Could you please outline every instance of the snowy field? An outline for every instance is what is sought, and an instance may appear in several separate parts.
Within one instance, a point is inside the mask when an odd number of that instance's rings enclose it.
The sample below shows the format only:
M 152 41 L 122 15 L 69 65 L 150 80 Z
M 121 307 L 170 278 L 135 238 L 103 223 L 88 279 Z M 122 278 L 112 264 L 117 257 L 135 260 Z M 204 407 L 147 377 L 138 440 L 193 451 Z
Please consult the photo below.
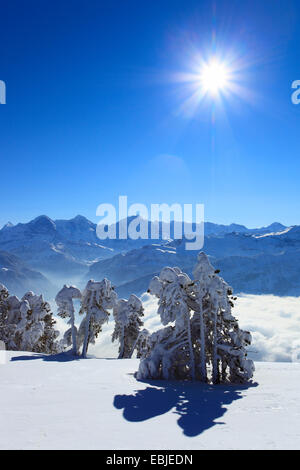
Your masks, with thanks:
M 251 386 L 206 386 L 198 383 L 154 382 L 137 382 L 133 375 L 138 366 L 138 360 L 91 359 L 63 362 L 57 357 L 18 352 L 7 352 L 6 364 L 0 365 L 1 380 L 0 395 L 0 449 L 7 449 L 215 449 L 300 449 L 300 363 L 256 362 L 255 384 Z

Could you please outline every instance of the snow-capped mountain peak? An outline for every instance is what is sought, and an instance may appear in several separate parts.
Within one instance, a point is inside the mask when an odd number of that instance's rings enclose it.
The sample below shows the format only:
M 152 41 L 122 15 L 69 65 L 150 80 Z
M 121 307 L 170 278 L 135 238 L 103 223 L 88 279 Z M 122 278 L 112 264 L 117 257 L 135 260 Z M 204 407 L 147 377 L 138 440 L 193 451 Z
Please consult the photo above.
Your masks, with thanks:
M 9 229 L 9 228 L 14 226 L 10 221 L 8 222 L 3 226 L 1 230 Z
M 35 218 L 35 219 L 31 221 L 27 224 L 30 229 L 38 233 L 52 233 L 56 231 L 56 226 L 54 221 L 47 216 L 46 215 L 42 215 Z

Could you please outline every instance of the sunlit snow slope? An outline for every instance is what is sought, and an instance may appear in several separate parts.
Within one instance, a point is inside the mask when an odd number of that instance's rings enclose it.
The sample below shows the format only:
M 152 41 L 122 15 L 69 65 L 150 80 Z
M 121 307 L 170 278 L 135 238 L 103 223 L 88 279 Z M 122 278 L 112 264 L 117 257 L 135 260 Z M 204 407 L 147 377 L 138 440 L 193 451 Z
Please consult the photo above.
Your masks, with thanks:
M 64 362 L 58 358 L 28 353 L 7 353 L 7 363 L 0 366 L 1 379 L 0 396 L 0 449 L 249 449 L 300 449 L 300 404 L 299 399 L 300 377 L 300 363 L 256 363 L 255 385 L 247 387 L 237 386 L 206 386 L 199 383 L 161 382 L 138 383 L 133 375 L 138 366 L 138 360 L 92 359 Z

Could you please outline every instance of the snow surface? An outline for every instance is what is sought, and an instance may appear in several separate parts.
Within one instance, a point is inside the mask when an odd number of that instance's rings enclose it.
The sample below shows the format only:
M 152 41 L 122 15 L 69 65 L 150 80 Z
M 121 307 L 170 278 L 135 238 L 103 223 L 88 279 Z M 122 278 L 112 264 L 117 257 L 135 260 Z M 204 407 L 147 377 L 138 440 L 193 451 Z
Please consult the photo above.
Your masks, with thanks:
M 300 403 L 299 399 L 300 363 L 256 363 L 255 384 L 249 387 L 241 386 L 208 386 L 197 383 L 169 382 L 138 382 L 133 375 L 139 365 L 137 360 L 93 358 L 84 360 L 66 361 L 60 356 L 48 356 L 19 352 L 7 352 L 7 363 L 0 366 L 1 379 L 0 396 L 0 449 L 187 449 L 300 449 Z

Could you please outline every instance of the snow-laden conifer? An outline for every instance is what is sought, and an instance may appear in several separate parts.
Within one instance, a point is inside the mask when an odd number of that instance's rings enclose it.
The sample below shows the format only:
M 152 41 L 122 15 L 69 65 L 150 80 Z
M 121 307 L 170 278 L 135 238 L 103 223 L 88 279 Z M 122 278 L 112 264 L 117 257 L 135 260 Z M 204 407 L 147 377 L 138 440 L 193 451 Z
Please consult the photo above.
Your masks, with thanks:
M 227 381 L 234 382 L 243 382 L 249 380 L 253 376 L 254 366 L 253 361 L 247 359 L 246 347 L 251 343 L 251 334 L 240 329 L 236 318 L 232 316 L 231 310 L 233 306 L 232 290 L 213 268 L 208 258 L 204 253 L 200 253 L 194 272 L 195 280 L 191 280 L 187 274 L 181 272 L 179 268 L 164 268 L 159 277 L 154 277 L 149 286 L 149 292 L 159 298 L 159 305 L 158 312 L 165 327 L 152 334 L 148 339 L 148 350 L 143 354 L 137 376 L 139 379 L 154 378 L 171 378 L 198 379 L 204 382 L 218 383 Z
M 198 254 L 197 263 L 194 270 L 194 276 L 196 279 L 194 287 L 196 301 L 198 308 L 198 312 L 202 311 L 203 319 L 203 329 L 208 328 L 205 337 L 206 361 L 210 363 L 212 368 L 212 382 L 217 383 L 228 380 L 232 382 L 241 382 L 249 380 L 253 376 L 254 366 L 253 361 L 247 358 L 246 346 L 251 345 L 251 335 L 248 331 L 244 331 L 239 328 L 237 319 L 233 316 L 231 311 L 234 306 L 234 301 L 232 288 L 218 275 L 218 271 L 215 271 L 205 253 L 202 252 Z
M 26 351 L 30 351 L 42 353 L 52 354 L 60 352 L 61 349 L 57 340 L 59 333 L 54 327 L 56 323 L 52 315 L 50 304 L 44 300 L 42 295 L 36 295 L 32 292 L 27 292 L 21 300 L 20 309 L 21 317 L 20 321 L 17 325 L 17 333 L 21 335 L 20 339 L 21 345 L 20 349 Z
M 150 351 L 147 357 L 141 362 L 138 377 L 142 379 L 147 377 L 168 379 L 177 378 L 184 378 L 195 379 L 195 364 L 191 326 L 191 310 L 188 304 L 188 291 L 187 287 L 191 284 L 191 279 L 177 267 L 174 268 L 166 267 L 161 272 L 159 277 L 154 277 L 149 286 L 149 292 L 159 298 L 159 306 L 158 311 L 163 325 L 175 324 L 158 331 L 149 337 Z
M 140 331 L 138 336 L 136 342 L 133 347 L 133 351 L 136 350 L 136 357 L 139 358 L 146 356 L 149 350 L 149 342 L 150 332 L 146 329 L 144 327 L 144 329 Z
M 83 292 L 81 304 L 80 314 L 86 314 L 86 315 L 81 323 L 78 334 L 79 344 L 83 343 L 82 353 L 82 357 L 86 358 L 88 347 L 90 343 L 94 343 L 98 335 L 101 331 L 103 324 L 108 321 L 109 314 L 108 310 L 113 308 L 117 299 L 117 295 L 110 281 L 106 279 L 101 280 L 103 281 L 97 282 L 93 280 L 89 280 Z
M 5 288 L 1 284 L 0 289 L 0 306 L 1 314 L 0 339 L 5 342 L 7 350 L 18 350 L 51 354 L 59 352 L 60 348 L 57 339 L 59 332 L 53 328 L 55 324 L 49 303 L 44 301 L 42 295 L 36 295 L 31 292 L 27 292 L 21 300 L 15 296 L 10 296 Z
M 8 290 L 4 285 L 0 284 L 0 340 L 4 342 L 7 350 L 17 350 L 16 331 L 16 326 L 20 319 L 20 300 L 15 296 L 10 296 Z
M 74 355 L 78 355 L 77 336 L 77 329 L 75 323 L 75 318 L 74 299 L 81 299 L 82 295 L 80 291 L 77 287 L 65 285 L 59 292 L 56 296 L 55 300 L 58 307 L 58 315 L 62 318 L 68 318 L 68 323 L 71 327 L 64 333 L 64 342 L 66 346 L 72 346 L 72 351 Z
M 2 305 L 2 303 L 6 300 L 9 295 L 8 289 L 2 284 L 0 282 L 0 308 Z
M 112 336 L 112 341 L 118 339 L 120 343 L 119 350 L 119 359 L 132 357 L 138 338 L 141 326 L 143 326 L 143 322 L 140 318 L 145 314 L 141 300 L 136 296 L 133 293 L 128 300 L 120 299 L 116 302 L 113 312 L 115 321 L 115 327 Z

